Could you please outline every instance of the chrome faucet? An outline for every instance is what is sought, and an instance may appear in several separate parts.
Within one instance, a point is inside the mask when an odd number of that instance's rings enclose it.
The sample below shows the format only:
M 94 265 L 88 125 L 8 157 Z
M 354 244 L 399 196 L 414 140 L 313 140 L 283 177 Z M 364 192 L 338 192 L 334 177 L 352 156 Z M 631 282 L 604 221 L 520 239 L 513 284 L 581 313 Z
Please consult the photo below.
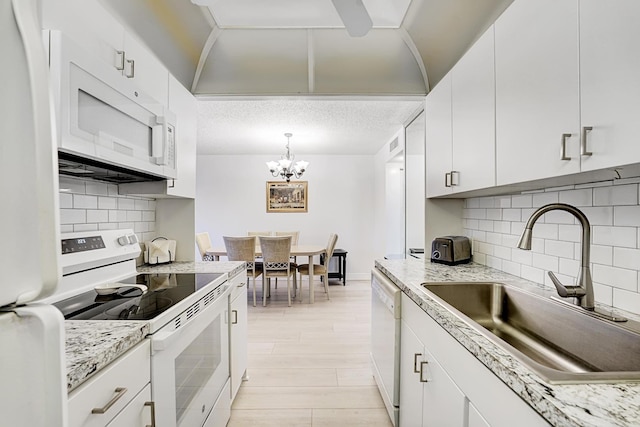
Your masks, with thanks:
M 534 212 L 529 219 L 522 234 L 517 246 L 521 249 L 527 250 L 531 250 L 532 229 L 536 221 L 545 213 L 554 210 L 560 210 L 568 212 L 574 215 L 579 221 L 582 227 L 582 238 L 581 265 L 578 276 L 577 285 L 571 286 L 566 286 L 562 284 L 553 272 L 549 271 L 548 274 L 556 288 L 558 293 L 562 297 L 575 297 L 578 301 L 578 305 L 587 310 L 594 311 L 595 305 L 592 280 L 590 270 L 590 224 L 586 216 L 578 209 L 570 205 L 559 203 L 553 203 L 541 207 Z

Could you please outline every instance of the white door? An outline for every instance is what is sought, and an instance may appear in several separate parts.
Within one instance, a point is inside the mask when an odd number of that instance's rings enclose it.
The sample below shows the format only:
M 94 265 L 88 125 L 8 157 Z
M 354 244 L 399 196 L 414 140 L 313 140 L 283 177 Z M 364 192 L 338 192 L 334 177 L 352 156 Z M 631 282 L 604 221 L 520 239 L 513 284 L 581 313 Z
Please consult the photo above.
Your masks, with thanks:
M 576 0 L 517 0 L 495 21 L 496 123 L 497 172 L 497 185 L 501 185 L 580 172 L 579 146 L 579 92 L 578 49 L 578 5 Z M 566 156 L 561 156 L 562 139 L 566 133 Z
M 465 407 L 467 403 L 467 398 L 427 349 L 425 349 L 424 361 L 421 364 L 420 371 L 421 381 L 424 381 L 423 398 L 423 426 L 451 427 L 465 427 Z
M 451 194 L 452 149 L 451 72 L 445 76 L 427 96 L 425 107 L 426 127 L 425 140 L 426 174 L 426 197 L 430 197 Z
M 638 122 L 640 115 L 640 51 L 637 44 L 640 39 L 640 3 L 636 0 L 618 0 L 614 2 L 604 2 L 600 0 L 580 0 L 580 73 L 581 95 L 581 120 L 583 128 L 593 128 L 583 133 L 585 150 L 594 154 L 582 157 L 582 170 L 592 170 L 633 163 L 640 161 L 640 150 Z
M 420 380 L 420 374 L 419 370 L 420 364 L 424 359 L 424 347 L 422 343 L 416 336 L 412 329 L 407 325 L 405 321 L 401 321 L 401 347 L 400 370 L 400 404 L 399 427 L 417 427 L 422 426 L 423 384 Z

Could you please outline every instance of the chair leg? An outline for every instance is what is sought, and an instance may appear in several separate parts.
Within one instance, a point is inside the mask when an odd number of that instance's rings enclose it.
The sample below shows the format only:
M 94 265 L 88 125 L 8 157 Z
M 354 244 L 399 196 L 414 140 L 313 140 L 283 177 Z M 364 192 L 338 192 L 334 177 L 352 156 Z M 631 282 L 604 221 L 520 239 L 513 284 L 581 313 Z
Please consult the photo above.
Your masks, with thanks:
M 266 280 L 263 280 L 263 307 L 266 307 L 267 290 L 270 289 L 270 278 L 266 278 Z
M 253 307 L 256 307 L 256 279 L 254 276 L 253 281 Z
M 324 274 L 324 284 L 325 292 L 327 296 L 327 299 L 330 300 L 329 291 L 329 287 L 328 272 L 325 276 Z
M 288 303 L 289 308 L 291 305 L 291 286 L 290 275 L 288 275 L 287 278 L 287 285 Z

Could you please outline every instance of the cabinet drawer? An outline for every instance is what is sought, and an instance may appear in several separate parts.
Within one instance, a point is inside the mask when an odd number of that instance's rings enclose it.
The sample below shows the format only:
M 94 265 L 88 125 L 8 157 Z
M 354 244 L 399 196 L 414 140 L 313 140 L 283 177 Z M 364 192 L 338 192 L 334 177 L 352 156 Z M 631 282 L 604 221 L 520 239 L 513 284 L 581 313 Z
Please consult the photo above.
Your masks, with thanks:
M 151 406 L 146 403 L 151 401 L 151 385 L 147 383 L 147 385 L 122 411 L 109 423 L 107 427 L 144 427 L 156 424 L 153 420 L 153 411 Z
M 110 364 L 69 394 L 69 427 L 84 426 L 82 427 L 105 426 L 150 382 L 150 342 L 145 340 Z M 104 413 L 91 413 L 95 409 L 105 408 Z M 113 403 L 109 408 L 107 406 L 113 399 Z

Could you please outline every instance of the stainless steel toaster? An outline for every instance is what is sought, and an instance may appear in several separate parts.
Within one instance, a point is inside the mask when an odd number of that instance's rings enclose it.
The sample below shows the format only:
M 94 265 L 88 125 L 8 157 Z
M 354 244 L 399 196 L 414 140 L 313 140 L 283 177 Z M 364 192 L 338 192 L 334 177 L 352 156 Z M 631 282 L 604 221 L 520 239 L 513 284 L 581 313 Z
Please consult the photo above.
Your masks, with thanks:
M 442 237 L 438 237 L 433 240 L 431 250 L 431 262 L 453 265 L 467 263 L 471 261 L 471 245 L 469 239 L 464 236 L 444 236 Z

